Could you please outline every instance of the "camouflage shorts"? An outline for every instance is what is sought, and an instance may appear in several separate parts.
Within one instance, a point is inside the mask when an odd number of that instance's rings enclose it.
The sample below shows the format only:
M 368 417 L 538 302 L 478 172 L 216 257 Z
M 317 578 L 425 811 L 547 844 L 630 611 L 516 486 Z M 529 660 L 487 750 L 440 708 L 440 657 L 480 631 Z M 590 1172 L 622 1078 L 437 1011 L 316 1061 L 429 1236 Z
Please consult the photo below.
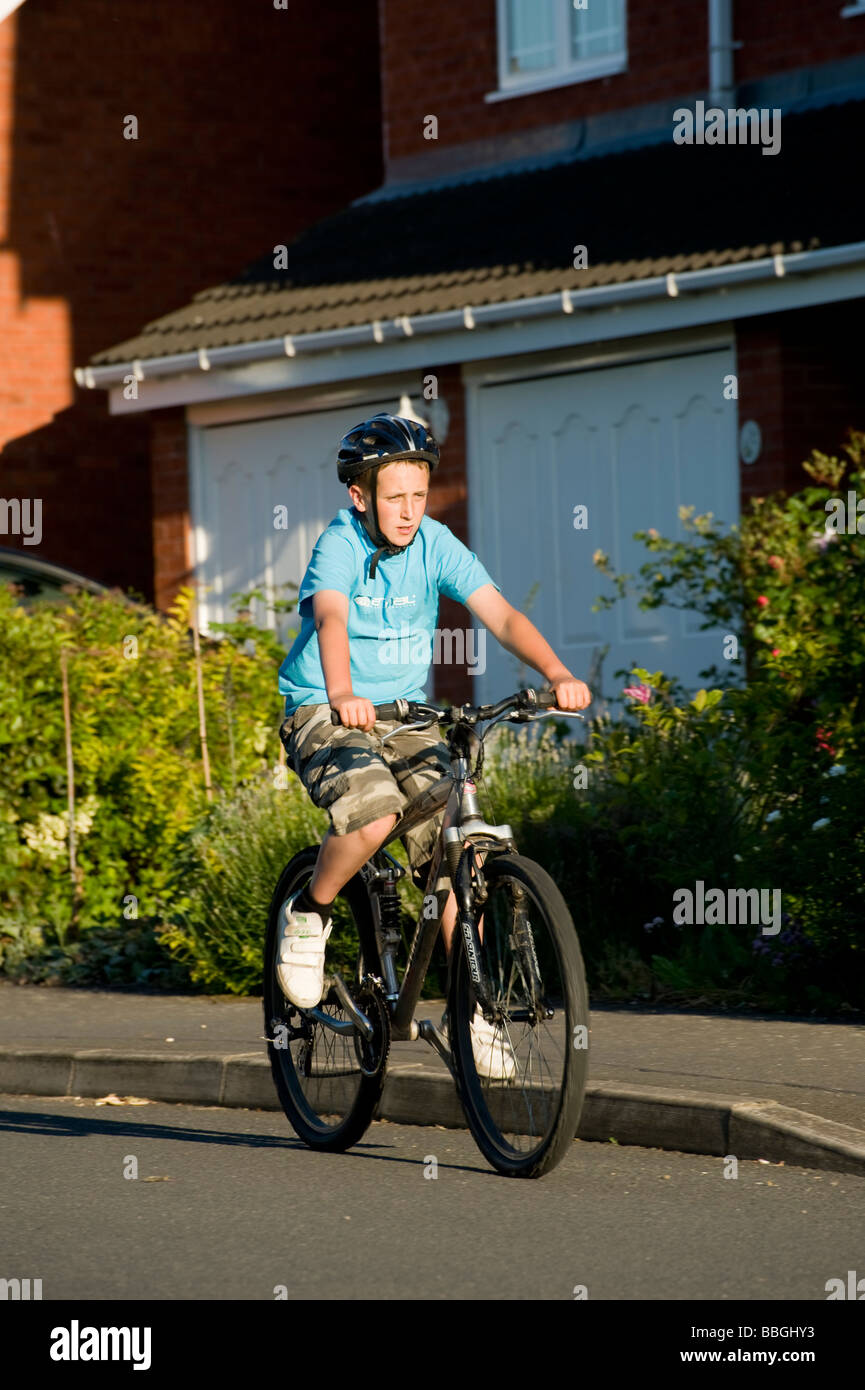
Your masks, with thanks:
M 381 745 L 381 736 L 401 726 L 399 721 L 377 721 L 371 733 L 331 723 L 330 705 L 302 705 L 283 722 L 279 732 L 291 767 L 303 783 L 315 805 L 328 811 L 334 835 L 347 834 L 392 813 L 400 814 L 410 800 L 451 772 L 448 749 L 435 727 L 420 731 L 407 731 Z M 442 809 L 431 819 L 409 830 L 401 839 L 413 870 L 426 863 L 432 856 L 444 813 Z

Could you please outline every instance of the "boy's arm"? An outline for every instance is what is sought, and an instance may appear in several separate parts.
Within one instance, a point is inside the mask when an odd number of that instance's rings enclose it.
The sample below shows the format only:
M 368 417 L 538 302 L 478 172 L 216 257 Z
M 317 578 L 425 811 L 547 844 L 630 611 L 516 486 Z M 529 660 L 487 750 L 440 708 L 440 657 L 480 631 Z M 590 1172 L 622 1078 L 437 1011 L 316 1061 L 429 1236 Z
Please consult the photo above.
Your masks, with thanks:
M 466 606 L 493 634 L 503 647 L 523 662 L 541 673 L 548 684 L 554 690 L 560 708 L 578 710 L 586 707 L 591 701 L 591 694 L 584 682 L 577 680 L 563 664 L 538 630 L 527 617 L 512 606 L 492 584 L 486 584 L 475 590 L 466 601 Z
M 349 602 L 347 595 L 337 590 L 318 590 L 312 596 L 312 608 L 325 686 L 330 705 L 339 712 L 342 723 L 354 727 L 371 728 L 375 721 L 375 711 L 370 701 L 354 696 L 351 679 L 349 638 L 347 629 Z
M 312 596 L 312 611 L 317 634 L 324 681 L 330 703 L 333 704 L 337 697 L 344 697 L 352 695 L 349 642 L 347 628 L 349 600 L 345 594 L 336 590 L 318 590 Z

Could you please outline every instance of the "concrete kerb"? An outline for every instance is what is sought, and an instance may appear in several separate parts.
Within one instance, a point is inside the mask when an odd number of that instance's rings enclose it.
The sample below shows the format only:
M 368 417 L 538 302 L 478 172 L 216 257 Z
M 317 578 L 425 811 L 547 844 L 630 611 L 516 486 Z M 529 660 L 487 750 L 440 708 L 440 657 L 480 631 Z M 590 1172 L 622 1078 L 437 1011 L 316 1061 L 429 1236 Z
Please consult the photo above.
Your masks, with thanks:
M 579 1140 L 608 1142 L 747 1159 L 757 1158 L 865 1176 L 865 1132 L 764 1099 L 601 1082 L 588 1085 L 578 1135 Z M 119 1054 L 107 1049 L 75 1050 L 21 1048 L 0 1050 L 0 1093 L 51 1096 L 135 1095 L 157 1101 L 271 1110 L 280 1110 L 267 1057 L 257 1052 L 223 1055 L 140 1053 Z M 465 1128 L 465 1120 L 450 1076 L 411 1064 L 389 1071 L 376 1117 L 394 1123 Z
M 601 1083 L 588 1086 L 577 1138 L 600 1141 L 614 1138 L 620 1143 L 749 1159 L 765 1158 L 770 1161 L 865 1175 L 865 1132 L 785 1105 L 773 1100 L 635 1086 L 629 1084 Z
M 38 1095 L 69 1095 L 74 1064 L 72 1054 L 41 1049 L 22 1048 L 0 1050 L 0 1093 L 12 1094 L 23 1093 Z
M 143 1053 L 118 1054 L 110 1050 L 90 1049 L 74 1052 L 69 1094 L 89 1097 L 120 1093 L 173 1102 L 187 1102 L 215 1105 L 219 1100 L 224 1063 L 222 1058 L 203 1056 L 199 1054 L 173 1054 L 169 1059 L 159 1054 Z

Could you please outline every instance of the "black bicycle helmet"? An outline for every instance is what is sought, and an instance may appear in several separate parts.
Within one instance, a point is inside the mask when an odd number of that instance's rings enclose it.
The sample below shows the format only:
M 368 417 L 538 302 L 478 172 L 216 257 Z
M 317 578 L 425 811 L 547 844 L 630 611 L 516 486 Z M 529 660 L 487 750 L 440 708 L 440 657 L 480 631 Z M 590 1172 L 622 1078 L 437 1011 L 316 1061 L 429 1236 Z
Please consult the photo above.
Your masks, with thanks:
M 340 482 L 348 485 L 370 468 L 374 468 L 372 479 L 372 517 L 368 510 L 358 514 L 377 549 L 370 564 L 370 579 L 374 576 L 381 553 L 398 554 L 409 547 L 394 545 L 380 531 L 377 512 L 377 480 L 379 467 L 402 460 L 427 461 L 432 474 L 439 461 L 439 446 L 430 431 L 417 420 L 381 413 L 353 428 L 341 440 L 337 457 L 337 469 Z

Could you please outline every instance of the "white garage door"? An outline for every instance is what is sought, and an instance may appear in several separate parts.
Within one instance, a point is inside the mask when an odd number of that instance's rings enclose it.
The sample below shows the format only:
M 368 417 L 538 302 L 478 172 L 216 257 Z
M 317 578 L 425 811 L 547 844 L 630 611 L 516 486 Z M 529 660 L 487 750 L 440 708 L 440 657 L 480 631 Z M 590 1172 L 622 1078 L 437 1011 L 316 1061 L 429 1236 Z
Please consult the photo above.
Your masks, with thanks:
M 585 371 L 482 388 L 478 391 L 477 452 L 469 466 L 471 543 L 509 601 L 528 614 L 569 669 L 584 679 L 604 646 L 610 646 L 603 663 L 603 695 L 618 695 L 626 681 L 614 679 L 616 669 L 640 666 L 676 676 L 693 689 L 699 685 L 698 672 L 714 663 L 723 666 L 721 635 L 699 633 L 697 616 L 666 609 L 641 611 L 633 598 L 603 613 L 590 611 L 599 593 L 612 591 L 591 561 L 597 548 L 607 552 L 616 570 L 635 573 L 650 553 L 631 537 L 636 530 L 654 527 L 665 536 L 681 536 L 678 506 L 690 504 L 730 525 L 739 515 L 736 402 L 723 399 L 723 378 L 735 370 L 732 348 L 638 364 Z M 518 662 L 491 638 L 486 646 L 486 670 L 473 686 L 476 699 L 493 700 L 518 687 Z M 574 529 L 574 507 L 588 507 L 588 529 Z M 539 683 L 533 671 L 523 669 L 522 684 Z
M 281 635 L 300 626 L 296 612 L 277 622 L 272 611 L 273 598 L 296 597 L 296 590 L 284 586 L 300 584 L 316 540 L 342 506 L 351 505 L 345 486 L 339 483 L 336 472 L 336 448 L 342 436 L 356 424 L 380 411 L 395 411 L 397 403 L 390 399 L 357 404 L 348 408 L 201 429 L 193 456 L 192 503 L 198 577 L 202 587 L 201 626 L 233 620 L 232 596 L 258 587 L 268 598 L 252 602 L 255 625 L 275 627 Z M 274 509 L 286 507 L 286 516 Z

